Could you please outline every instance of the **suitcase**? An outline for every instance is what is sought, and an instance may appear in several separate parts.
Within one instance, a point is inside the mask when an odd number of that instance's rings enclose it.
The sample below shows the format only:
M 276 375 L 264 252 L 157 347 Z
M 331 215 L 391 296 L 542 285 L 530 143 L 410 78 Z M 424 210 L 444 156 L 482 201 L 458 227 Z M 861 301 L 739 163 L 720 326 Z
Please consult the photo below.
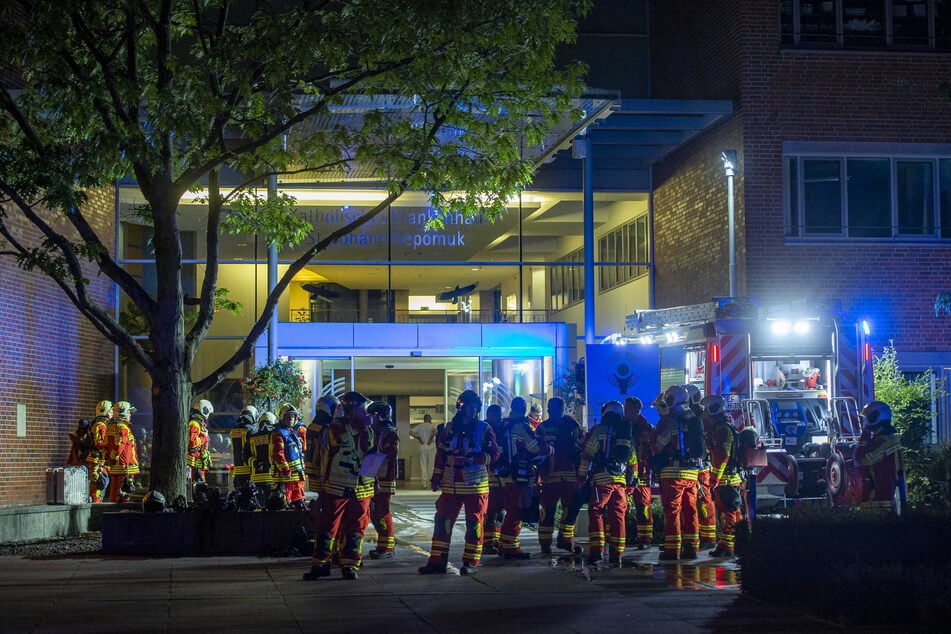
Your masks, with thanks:
M 56 504 L 77 505 L 87 503 L 89 498 L 88 470 L 85 466 L 71 467 L 73 466 L 46 468 L 46 482 L 47 504 Z

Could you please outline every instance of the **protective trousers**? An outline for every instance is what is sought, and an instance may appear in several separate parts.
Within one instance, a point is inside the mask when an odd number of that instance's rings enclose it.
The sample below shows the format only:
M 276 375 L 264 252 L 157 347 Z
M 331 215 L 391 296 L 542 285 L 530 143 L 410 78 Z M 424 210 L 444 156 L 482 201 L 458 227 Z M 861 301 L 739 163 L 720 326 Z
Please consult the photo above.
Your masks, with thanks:
M 527 493 L 529 484 L 505 483 L 503 491 L 503 505 L 505 512 L 501 527 L 500 544 L 500 554 L 504 555 L 517 553 L 521 553 L 520 542 L 520 533 L 522 525 L 522 510 L 520 502 Z
M 695 552 L 699 547 L 699 527 L 697 513 L 697 491 L 696 470 L 692 470 L 693 478 L 687 472 L 685 477 L 665 477 L 661 473 L 661 486 L 665 525 L 664 529 L 665 535 L 664 550 L 679 555 L 682 546 L 692 547 Z
M 289 504 L 299 500 L 305 500 L 305 492 L 303 480 L 295 480 L 297 481 L 286 482 L 284 483 L 286 499 Z
M 369 521 L 369 512 L 370 498 L 357 499 L 352 497 L 343 497 L 328 493 L 324 493 L 320 513 L 315 524 L 315 547 L 312 559 L 312 568 L 330 564 L 333 556 L 335 536 L 339 533 L 344 541 L 343 548 L 340 554 L 340 566 L 346 568 L 359 569 L 362 562 L 362 549 L 364 533 Z
M 710 484 L 711 480 L 711 468 L 705 468 L 698 471 L 698 508 L 699 538 L 701 544 L 707 543 L 711 548 L 717 540 L 717 512 Z
M 625 520 L 628 508 L 625 484 L 614 482 L 599 484 L 593 484 L 588 512 L 589 522 L 589 554 L 593 560 L 603 556 L 605 543 L 611 545 L 611 561 L 618 563 L 624 551 L 626 538 L 626 531 Z
M 445 567 L 447 565 L 453 527 L 464 506 L 465 527 L 465 544 L 462 561 L 464 565 L 478 566 L 481 558 L 483 543 L 482 527 L 485 517 L 489 494 L 462 494 L 442 493 L 436 501 L 436 512 L 434 520 L 434 531 L 428 564 Z
M 487 509 L 484 524 L 484 545 L 487 547 L 493 547 L 498 551 L 500 544 L 501 525 L 505 514 L 503 506 L 503 501 L 504 489 L 502 485 L 494 486 L 490 485 L 489 489 Z
M 395 548 L 395 537 L 393 527 L 393 520 L 390 505 L 393 493 L 381 493 L 377 493 L 371 498 L 370 513 L 371 521 L 378 534 L 377 541 L 377 550 L 379 553 L 386 552 L 393 552 Z
M 647 546 L 651 545 L 653 538 L 653 525 L 652 498 L 651 487 L 648 485 L 638 485 L 630 489 L 631 497 L 635 505 L 635 509 L 637 532 L 637 543 Z
M 735 540 L 736 526 L 742 521 L 743 515 L 742 507 L 736 510 L 727 510 L 721 503 L 720 489 L 729 485 L 718 485 L 716 492 L 716 507 L 719 514 L 720 524 L 720 536 L 716 549 L 721 551 L 726 550 L 733 551 L 735 546 Z
M 555 518 L 559 501 L 561 503 L 562 513 L 558 523 L 558 543 L 570 549 L 574 534 L 575 525 L 573 519 L 569 524 L 566 521 L 576 488 L 575 480 L 570 481 L 550 482 L 543 483 L 540 499 L 542 511 L 538 531 L 539 543 L 543 550 L 551 547 L 553 540 Z

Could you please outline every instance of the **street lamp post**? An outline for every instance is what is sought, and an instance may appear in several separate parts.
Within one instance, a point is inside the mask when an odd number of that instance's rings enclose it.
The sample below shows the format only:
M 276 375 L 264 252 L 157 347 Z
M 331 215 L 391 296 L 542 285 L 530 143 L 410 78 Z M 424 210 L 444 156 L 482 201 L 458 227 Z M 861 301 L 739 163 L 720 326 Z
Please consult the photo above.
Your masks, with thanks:
M 738 161 L 736 150 L 726 150 L 721 153 L 725 174 L 727 178 L 728 210 L 728 229 L 729 239 L 728 243 L 729 253 L 729 297 L 736 297 L 737 274 L 736 269 L 735 226 L 734 191 L 734 178 Z

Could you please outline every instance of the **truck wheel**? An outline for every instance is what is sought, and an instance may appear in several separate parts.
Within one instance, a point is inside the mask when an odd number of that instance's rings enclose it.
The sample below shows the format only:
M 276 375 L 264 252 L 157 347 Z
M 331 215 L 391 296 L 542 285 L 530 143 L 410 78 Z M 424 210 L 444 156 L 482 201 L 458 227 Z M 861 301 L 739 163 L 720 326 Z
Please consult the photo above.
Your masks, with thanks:
M 786 454 L 785 458 L 789 479 L 785 485 L 785 495 L 790 498 L 798 497 L 799 487 L 799 470 L 798 463 L 793 455 Z
M 826 467 L 826 479 L 829 492 L 833 497 L 840 495 L 844 488 L 845 484 L 845 463 L 840 453 L 832 453 L 828 459 Z

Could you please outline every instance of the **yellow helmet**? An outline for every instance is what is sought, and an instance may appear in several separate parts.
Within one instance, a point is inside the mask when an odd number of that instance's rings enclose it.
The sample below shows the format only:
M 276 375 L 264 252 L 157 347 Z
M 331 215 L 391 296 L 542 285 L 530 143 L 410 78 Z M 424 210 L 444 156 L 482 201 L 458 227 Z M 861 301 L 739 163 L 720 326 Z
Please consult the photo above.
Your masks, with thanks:
M 97 404 L 96 409 L 96 417 L 110 417 L 113 407 L 113 402 L 108 400 L 102 400 Z
M 293 413 L 300 420 L 300 412 L 295 406 L 290 403 L 285 402 L 280 405 L 277 409 L 275 413 L 278 420 L 283 421 L 285 417 L 288 413 Z
M 205 399 L 195 399 L 192 404 L 191 408 L 192 412 L 200 414 L 203 418 L 207 418 L 214 412 L 214 408 L 211 402 Z
M 137 409 L 127 401 L 119 401 L 114 404 L 113 411 L 116 418 L 123 421 L 129 421 L 132 415 Z

